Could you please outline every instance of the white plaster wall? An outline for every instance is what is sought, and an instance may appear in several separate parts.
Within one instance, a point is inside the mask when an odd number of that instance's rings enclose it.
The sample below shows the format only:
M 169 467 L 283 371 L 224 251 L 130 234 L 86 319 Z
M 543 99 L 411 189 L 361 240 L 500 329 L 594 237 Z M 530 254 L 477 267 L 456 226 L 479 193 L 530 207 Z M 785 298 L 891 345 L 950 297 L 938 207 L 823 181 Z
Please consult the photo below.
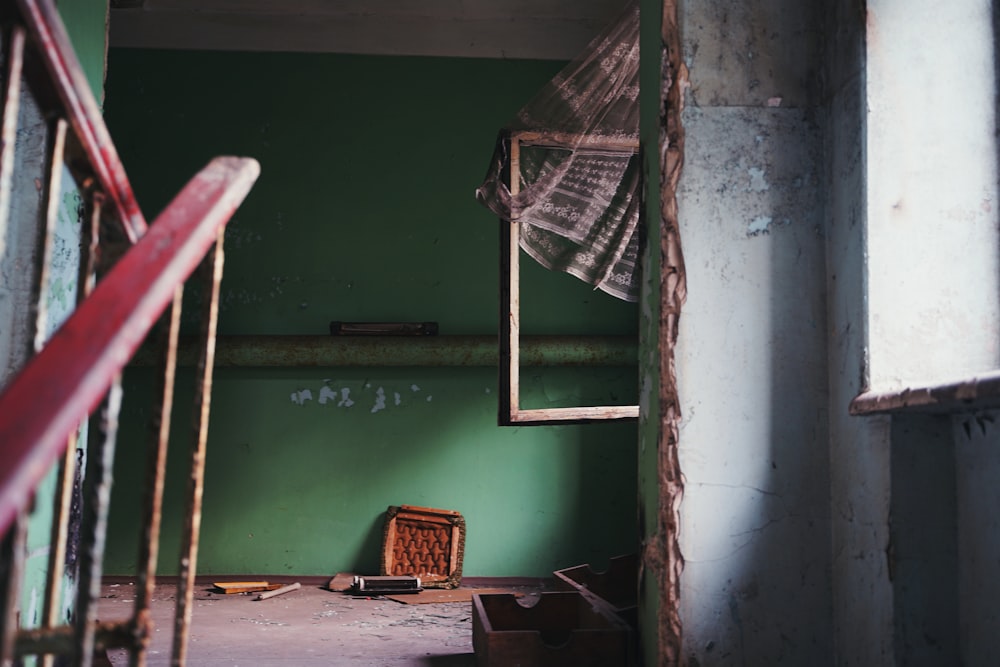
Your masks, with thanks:
M 680 597 L 686 657 L 691 665 L 832 665 L 826 319 L 821 130 L 814 110 L 819 28 L 813 9 L 789 0 L 768 0 L 751 3 L 682 4 L 682 33 L 691 82 L 685 114 L 686 154 L 679 195 L 681 233 L 687 269 L 688 299 L 682 316 L 677 358 L 683 417 L 680 436 L 681 462 L 686 481 L 681 520 L 681 543 L 685 564 Z
M 995 127 L 994 53 L 990 1 L 954 0 L 945 4 L 928 0 L 869 0 L 867 23 L 868 184 L 869 348 L 869 383 L 873 390 L 895 389 L 914 384 L 960 380 L 970 375 L 1000 368 L 1000 300 L 996 296 L 1000 287 L 999 236 L 997 226 L 997 153 Z

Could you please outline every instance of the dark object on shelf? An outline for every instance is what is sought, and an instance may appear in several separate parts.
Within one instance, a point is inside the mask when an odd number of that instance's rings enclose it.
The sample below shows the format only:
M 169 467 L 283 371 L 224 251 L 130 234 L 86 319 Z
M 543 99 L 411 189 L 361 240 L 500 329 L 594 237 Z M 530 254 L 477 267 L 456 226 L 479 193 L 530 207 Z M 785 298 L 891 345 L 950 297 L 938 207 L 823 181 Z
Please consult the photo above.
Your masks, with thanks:
M 605 606 L 595 604 L 577 592 L 543 592 L 533 606 L 522 605 L 513 594 L 478 594 L 473 596 L 473 645 L 478 667 L 506 667 L 510 665 L 525 667 L 624 667 L 636 664 L 633 633 L 626 623 Z
M 426 588 L 457 588 L 461 581 L 465 536 L 465 520 L 458 511 L 403 505 L 388 507 L 385 520 L 381 568 L 381 574 L 385 576 L 417 576 Z
M 336 336 L 432 336 L 438 334 L 438 322 L 354 322 L 332 321 L 330 325 L 330 334 Z
M 349 590 L 352 594 L 371 595 L 392 595 L 418 593 L 422 590 L 420 578 L 411 576 L 355 576 L 353 584 Z
M 612 610 L 626 621 L 633 629 L 637 629 L 638 567 L 638 558 L 635 553 L 611 558 L 607 569 L 600 573 L 587 564 L 555 571 L 554 576 L 556 590 L 576 591 L 586 596 L 593 596 L 610 606 Z

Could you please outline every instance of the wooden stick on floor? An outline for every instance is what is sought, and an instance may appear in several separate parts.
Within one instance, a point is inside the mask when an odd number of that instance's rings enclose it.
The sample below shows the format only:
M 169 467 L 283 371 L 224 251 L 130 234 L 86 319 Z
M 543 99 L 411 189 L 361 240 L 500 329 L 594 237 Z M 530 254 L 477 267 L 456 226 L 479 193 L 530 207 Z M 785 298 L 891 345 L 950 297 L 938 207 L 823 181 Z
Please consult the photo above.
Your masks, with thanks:
M 297 590 L 302 587 L 299 582 L 296 582 L 271 591 L 263 592 L 257 595 L 256 600 L 263 600 Z

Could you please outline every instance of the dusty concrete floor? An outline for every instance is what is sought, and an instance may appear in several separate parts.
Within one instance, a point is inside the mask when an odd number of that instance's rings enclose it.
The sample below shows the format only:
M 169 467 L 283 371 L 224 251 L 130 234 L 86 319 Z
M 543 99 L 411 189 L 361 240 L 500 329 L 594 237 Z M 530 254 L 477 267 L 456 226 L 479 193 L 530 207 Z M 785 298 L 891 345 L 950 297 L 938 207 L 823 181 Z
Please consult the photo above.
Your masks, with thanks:
M 406 604 L 386 598 L 367 599 L 330 591 L 316 584 L 303 584 L 299 590 L 258 602 L 253 595 L 214 593 L 208 584 L 196 586 L 187 664 L 193 667 L 266 667 L 271 665 L 378 667 L 474 667 L 476 663 L 471 640 L 471 602 Z M 151 608 L 155 634 L 147 657 L 149 667 L 169 666 L 176 599 L 176 585 L 158 583 Z M 131 615 L 135 598 L 134 586 L 127 583 L 104 584 L 99 608 L 101 621 L 126 619 Z M 111 650 L 107 656 L 115 667 L 129 664 L 125 650 Z M 534 592 L 528 587 L 511 588 L 530 597 Z

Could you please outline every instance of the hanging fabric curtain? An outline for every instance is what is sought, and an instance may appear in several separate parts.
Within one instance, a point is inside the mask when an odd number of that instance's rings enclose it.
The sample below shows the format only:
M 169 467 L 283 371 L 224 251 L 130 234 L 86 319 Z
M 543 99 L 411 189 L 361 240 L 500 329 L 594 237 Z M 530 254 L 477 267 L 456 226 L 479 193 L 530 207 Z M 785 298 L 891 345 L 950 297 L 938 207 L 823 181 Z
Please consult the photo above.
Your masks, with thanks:
M 520 223 L 519 246 L 545 268 L 566 272 L 622 300 L 637 301 L 639 287 L 640 211 L 639 110 L 639 11 L 637 1 L 631 0 L 617 19 L 544 86 L 500 132 L 486 178 L 476 192 L 477 199 L 503 220 Z

